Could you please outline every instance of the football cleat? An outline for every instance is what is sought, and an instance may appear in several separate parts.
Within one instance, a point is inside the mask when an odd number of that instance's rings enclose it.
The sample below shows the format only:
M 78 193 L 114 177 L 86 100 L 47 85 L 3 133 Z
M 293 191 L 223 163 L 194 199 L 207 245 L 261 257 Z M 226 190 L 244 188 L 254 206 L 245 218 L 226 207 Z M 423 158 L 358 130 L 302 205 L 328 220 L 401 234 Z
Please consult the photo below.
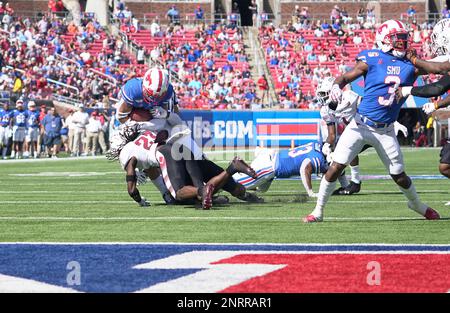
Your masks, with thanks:
M 311 214 L 307 216 L 302 219 L 303 222 L 306 223 L 313 223 L 322 222 L 323 220 L 323 218 L 321 217 L 315 217 L 315 216 Z
M 227 172 L 231 175 L 232 175 L 238 172 L 243 173 L 255 179 L 257 178 L 257 174 L 256 173 L 247 163 L 237 156 L 231 161 L 231 162 L 228 168 L 227 167 Z
M 228 197 L 223 195 L 218 195 L 220 196 L 216 196 L 212 198 L 213 205 L 224 205 L 229 204 L 229 199 Z
M 213 205 L 213 201 L 212 199 L 215 187 L 213 185 L 209 184 L 208 184 L 203 188 L 202 197 L 202 209 L 207 210 L 209 210 L 212 206 Z
M 331 194 L 334 195 L 341 195 L 345 193 L 343 193 L 346 187 L 341 187 L 337 189 Z
M 245 192 L 246 193 L 242 196 L 238 197 L 237 198 L 243 201 L 249 202 L 252 203 L 264 203 L 264 199 L 263 198 L 256 195 L 255 193 Z
M 169 205 L 173 205 L 177 204 L 177 202 L 172 196 L 169 191 L 168 191 L 164 193 L 163 198 L 166 204 Z
M 440 216 L 438 212 L 433 209 L 429 207 L 428 207 L 424 216 L 427 220 L 439 220 L 440 218 Z
M 361 186 L 362 182 L 358 183 L 356 183 L 352 181 L 350 181 L 350 184 L 346 187 L 344 192 L 345 195 L 349 195 L 360 192 L 361 188 Z

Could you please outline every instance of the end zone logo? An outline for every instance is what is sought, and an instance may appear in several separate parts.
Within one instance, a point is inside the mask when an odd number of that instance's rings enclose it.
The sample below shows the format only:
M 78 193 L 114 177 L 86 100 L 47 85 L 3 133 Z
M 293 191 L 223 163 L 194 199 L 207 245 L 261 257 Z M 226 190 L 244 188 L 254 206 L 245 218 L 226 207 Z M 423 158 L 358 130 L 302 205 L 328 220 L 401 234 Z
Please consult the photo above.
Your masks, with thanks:
M 284 245 L 154 244 L 1 244 L 0 255 L 0 292 L 162 292 L 185 293 L 217 292 L 228 293 L 256 292 L 271 293 L 287 292 L 291 293 L 306 292 L 448 292 L 450 288 L 450 245 L 393 246 L 383 245 Z M 68 285 L 68 275 L 73 275 L 74 268 L 67 264 L 77 264 L 77 284 Z

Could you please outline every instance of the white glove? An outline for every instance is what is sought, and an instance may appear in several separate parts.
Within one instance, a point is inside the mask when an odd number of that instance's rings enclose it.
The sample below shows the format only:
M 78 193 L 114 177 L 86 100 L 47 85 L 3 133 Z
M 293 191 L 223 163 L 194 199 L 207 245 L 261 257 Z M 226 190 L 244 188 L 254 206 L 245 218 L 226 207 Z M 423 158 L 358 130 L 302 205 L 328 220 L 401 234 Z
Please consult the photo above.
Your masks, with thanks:
M 401 93 L 403 97 L 408 97 L 411 93 L 411 91 L 413 87 L 411 86 L 409 87 L 402 87 L 401 89 Z
M 166 119 L 168 116 L 168 112 L 163 108 L 159 106 L 156 106 L 150 109 L 150 113 L 152 114 L 153 118 L 158 119 Z
M 326 142 L 326 143 L 323 144 L 322 149 L 322 153 L 326 156 L 327 156 L 332 152 L 331 150 L 331 146 L 330 144 Z
M 334 84 L 330 92 L 330 97 L 333 102 L 338 103 L 341 101 L 342 97 L 342 91 L 338 84 Z
M 312 198 L 317 198 L 318 196 L 318 194 L 313 192 L 312 190 L 308 190 L 308 196 Z
M 147 183 L 147 176 L 145 172 L 141 171 L 140 170 L 136 168 L 135 170 L 137 179 L 137 185 L 143 185 Z
M 394 130 L 396 135 L 398 135 L 399 132 L 402 132 L 405 138 L 408 137 L 408 128 L 396 121 L 395 123 L 394 121 Z
M 434 112 L 435 110 L 436 112 L 435 104 L 430 102 L 429 103 L 425 103 L 422 108 L 422 109 L 426 114 L 430 114 Z
M 334 152 L 332 152 L 326 156 L 326 159 L 327 163 L 331 164 L 333 161 Z
M 140 203 L 139 201 L 139 206 L 143 207 L 147 207 L 150 206 L 150 202 L 149 202 L 144 198 L 142 196 Z

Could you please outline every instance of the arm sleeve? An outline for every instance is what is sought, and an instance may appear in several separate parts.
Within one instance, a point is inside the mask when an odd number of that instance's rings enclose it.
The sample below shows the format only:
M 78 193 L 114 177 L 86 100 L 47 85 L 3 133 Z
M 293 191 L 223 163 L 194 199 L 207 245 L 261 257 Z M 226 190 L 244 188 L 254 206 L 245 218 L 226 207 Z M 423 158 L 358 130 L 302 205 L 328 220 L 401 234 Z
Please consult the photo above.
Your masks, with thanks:
M 309 188 L 307 181 L 308 179 L 306 175 L 306 169 L 307 165 L 311 163 L 311 160 L 309 159 L 305 159 L 302 163 L 300 169 L 300 174 L 303 186 L 308 193 L 310 189 Z
M 450 88 L 450 75 L 446 74 L 441 79 L 434 83 L 419 87 L 413 87 L 411 91 L 412 96 L 424 97 L 426 98 L 439 96 L 443 94 L 449 90 Z

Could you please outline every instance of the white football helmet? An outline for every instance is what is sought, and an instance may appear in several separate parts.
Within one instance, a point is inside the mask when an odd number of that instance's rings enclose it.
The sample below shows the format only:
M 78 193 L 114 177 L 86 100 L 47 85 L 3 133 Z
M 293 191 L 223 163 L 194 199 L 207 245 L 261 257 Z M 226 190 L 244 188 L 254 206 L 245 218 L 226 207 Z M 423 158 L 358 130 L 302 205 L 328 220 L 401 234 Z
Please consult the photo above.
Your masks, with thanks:
M 431 45 L 430 45 L 432 52 L 435 56 L 439 56 L 450 55 L 450 18 L 446 18 L 441 20 L 434 26 L 433 31 L 430 37 L 431 41 Z
M 388 52 L 392 51 L 393 55 L 401 58 L 405 56 L 409 41 L 409 32 L 406 26 L 401 21 L 395 20 L 388 20 L 379 26 L 376 33 L 376 41 L 378 48 L 384 52 Z
M 330 94 L 330 93 L 335 81 L 334 77 L 328 76 L 330 77 L 326 77 L 320 81 L 316 90 L 316 95 L 319 102 L 321 106 L 325 106 L 329 105 L 331 101 Z
M 149 103 L 160 101 L 166 96 L 168 90 L 169 84 L 169 75 L 167 70 L 156 67 L 153 67 L 144 74 L 142 87 L 143 95 L 144 100 Z

